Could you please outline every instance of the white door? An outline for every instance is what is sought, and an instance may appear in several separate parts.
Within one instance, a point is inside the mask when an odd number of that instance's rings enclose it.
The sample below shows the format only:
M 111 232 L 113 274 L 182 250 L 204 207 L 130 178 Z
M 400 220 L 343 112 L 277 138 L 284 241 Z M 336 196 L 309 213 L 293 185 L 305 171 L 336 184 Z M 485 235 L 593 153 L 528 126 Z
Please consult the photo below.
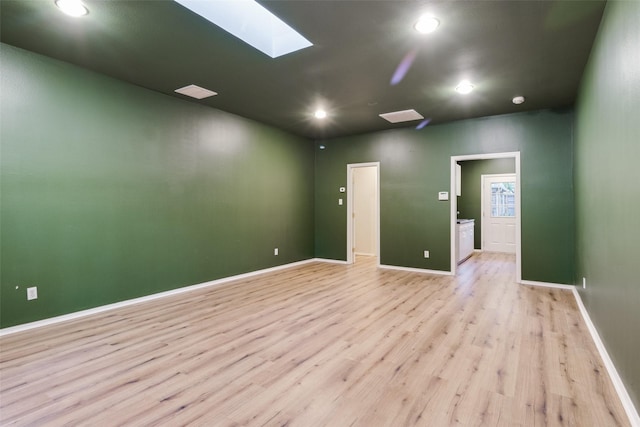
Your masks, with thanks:
M 515 174 L 507 174 L 503 175 L 482 175 L 482 202 L 483 206 L 482 213 L 482 230 L 483 250 L 493 252 L 499 252 L 516 253 L 516 178 Z
M 377 167 L 359 167 L 353 169 L 353 240 L 354 244 L 353 249 L 354 253 L 358 255 L 367 255 L 372 256 L 376 255 L 376 220 L 377 190 L 376 186 L 377 182 Z

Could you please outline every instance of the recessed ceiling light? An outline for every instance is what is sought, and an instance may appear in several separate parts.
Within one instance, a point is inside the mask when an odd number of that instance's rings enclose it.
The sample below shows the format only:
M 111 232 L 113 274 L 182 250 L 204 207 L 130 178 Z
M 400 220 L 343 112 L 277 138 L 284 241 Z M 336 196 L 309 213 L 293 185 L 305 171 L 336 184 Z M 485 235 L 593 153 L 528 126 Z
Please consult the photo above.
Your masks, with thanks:
M 391 123 L 397 123 L 416 120 L 425 119 L 422 115 L 413 109 L 405 110 L 380 114 L 378 115 Z
M 243 41 L 273 58 L 287 54 L 314 45 L 259 3 L 253 0 L 215 1 L 189 0 L 174 0 L 178 3 L 235 36 Z
M 217 93 L 213 91 L 197 86 L 196 85 L 192 84 L 175 90 L 175 92 L 194 98 L 198 99 L 202 99 L 213 96 L 217 95 Z
M 55 0 L 55 4 L 61 11 L 70 16 L 77 17 L 83 16 L 89 13 L 88 9 L 78 0 Z
M 319 109 L 315 111 L 314 116 L 315 117 L 318 119 L 323 119 L 327 117 L 327 113 L 326 111 L 322 109 Z
M 419 18 L 419 20 L 415 23 L 414 27 L 418 32 L 422 34 L 426 34 L 430 33 L 434 31 L 438 28 L 439 24 L 439 20 L 432 16 L 428 15 L 424 15 Z
M 467 80 L 463 80 L 457 85 L 455 89 L 458 93 L 462 94 L 466 94 L 470 93 L 474 88 L 474 85 L 473 85 Z
M 517 105 L 521 104 L 525 102 L 525 98 L 522 96 L 517 96 L 512 99 L 512 102 Z

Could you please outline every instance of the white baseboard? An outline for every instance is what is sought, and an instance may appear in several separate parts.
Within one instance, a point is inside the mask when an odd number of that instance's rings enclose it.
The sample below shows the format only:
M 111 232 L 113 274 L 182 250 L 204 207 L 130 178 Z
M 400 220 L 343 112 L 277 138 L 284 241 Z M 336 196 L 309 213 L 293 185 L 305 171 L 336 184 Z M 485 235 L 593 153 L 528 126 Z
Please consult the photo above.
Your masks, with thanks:
M 0 329 L 0 337 L 32 329 L 55 324 L 96 314 L 119 308 L 125 307 L 150 301 L 166 297 L 180 294 L 237 280 L 290 268 L 310 263 L 317 259 L 309 259 L 251 272 L 223 278 L 153 294 L 106 305 L 67 314 L 50 318 L 10 327 Z
M 444 275 L 451 276 L 452 274 L 450 271 L 434 270 L 416 268 L 396 266 L 390 265 L 382 265 L 382 264 L 378 267 L 385 269 L 397 270 L 402 271 L 421 273 L 431 274 Z
M 342 260 L 338 260 L 322 258 L 315 258 L 310 261 L 314 261 L 328 263 L 341 264 L 346 265 L 347 263 L 347 261 Z
M 577 304 L 593 340 L 607 370 L 617 393 L 621 401 L 632 427 L 640 427 L 640 416 L 631 399 L 622 380 L 614 366 L 613 362 L 609 356 L 603 343 L 582 301 L 579 293 L 574 286 L 573 293 Z
M 581 314 L 589 331 L 616 391 L 623 405 L 625 411 L 631 423 L 632 427 L 640 427 L 640 417 L 611 359 L 608 354 L 604 345 L 598 334 L 596 329 L 587 312 L 576 286 L 571 285 L 521 280 L 519 284 L 571 290 L 575 298 Z
M 237 280 L 286 269 L 314 262 L 322 262 L 340 264 L 346 264 L 346 261 L 318 258 L 305 260 L 224 278 L 137 298 L 119 302 L 42 320 L 6 328 L 0 329 L 0 337 L 12 334 L 100 313 L 115 309 L 142 303 L 166 297 L 180 294 Z M 587 311 L 575 286 L 560 284 L 522 280 L 520 284 L 572 290 L 582 316 L 605 366 L 632 426 L 633 427 L 640 427 L 640 417 L 601 339 Z M 453 273 L 447 271 L 423 269 L 386 265 L 379 265 L 380 268 L 412 272 L 443 275 L 450 275 Z
M 525 285 L 544 287 L 571 290 L 575 289 L 575 285 L 560 284 L 544 282 L 532 281 L 526 280 L 522 280 L 518 283 Z
M 581 314 L 589 331 L 616 391 L 623 405 L 625 411 L 631 423 L 632 427 L 640 427 L 640 417 L 613 363 L 607 352 L 603 342 L 600 338 L 595 327 L 588 314 L 576 286 L 571 285 L 521 280 L 519 284 L 571 290 L 575 298 Z
M 365 256 L 375 256 L 375 254 L 373 253 L 357 252 L 353 253 L 356 255 Z

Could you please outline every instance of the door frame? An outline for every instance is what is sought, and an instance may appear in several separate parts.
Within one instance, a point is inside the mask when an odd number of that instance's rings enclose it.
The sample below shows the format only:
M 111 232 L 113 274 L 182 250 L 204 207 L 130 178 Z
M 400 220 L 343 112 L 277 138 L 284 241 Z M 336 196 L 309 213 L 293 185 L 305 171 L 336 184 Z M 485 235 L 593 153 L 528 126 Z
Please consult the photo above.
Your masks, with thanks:
M 522 269 L 521 232 L 521 198 L 522 194 L 521 185 L 521 158 L 519 150 L 514 152 L 489 153 L 481 154 L 451 156 L 450 175 L 450 192 L 451 196 L 450 211 L 450 218 L 451 274 L 455 276 L 457 267 L 456 259 L 456 248 L 457 242 L 455 242 L 457 213 L 456 178 L 456 165 L 458 161 L 475 160 L 502 159 L 503 158 L 514 158 L 515 162 L 516 188 L 516 277 L 517 284 L 522 282 Z
M 347 215 L 347 249 L 346 264 L 353 264 L 355 260 L 353 252 L 353 234 L 354 230 L 353 217 L 353 210 L 354 206 L 353 197 L 353 171 L 355 168 L 372 167 L 376 167 L 376 202 L 374 214 L 375 214 L 375 227 L 376 231 L 375 246 L 375 255 L 377 259 L 377 266 L 380 267 L 380 162 L 371 162 L 367 163 L 361 163 L 347 164 Z
M 486 200 L 485 195 L 485 179 L 490 178 L 506 177 L 511 178 L 515 178 L 516 186 L 516 199 L 518 198 L 517 193 L 518 189 L 517 184 L 518 181 L 515 173 L 500 173 L 498 174 L 482 174 L 480 186 L 481 186 L 481 216 L 484 220 L 485 214 L 485 204 Z M 485 234 L 485 227 L 486 221 L 483 220 L 480 228 L 481 244 L 481 250 L 485 250 L 485 243 L 484 238 Z M 517 226 L 517 222 L 520 212 L 516 206 L 515 218 Z

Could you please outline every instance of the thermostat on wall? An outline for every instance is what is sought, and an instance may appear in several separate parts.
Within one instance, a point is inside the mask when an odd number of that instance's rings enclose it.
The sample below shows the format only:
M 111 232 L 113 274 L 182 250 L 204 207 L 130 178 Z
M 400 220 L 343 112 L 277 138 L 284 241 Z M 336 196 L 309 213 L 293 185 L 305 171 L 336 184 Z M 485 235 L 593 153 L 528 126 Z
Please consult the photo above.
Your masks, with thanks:
M 439 192 L 438 195 L 438 200 L 443 201 L 449 200 L 449 193 L 447 192 Z

